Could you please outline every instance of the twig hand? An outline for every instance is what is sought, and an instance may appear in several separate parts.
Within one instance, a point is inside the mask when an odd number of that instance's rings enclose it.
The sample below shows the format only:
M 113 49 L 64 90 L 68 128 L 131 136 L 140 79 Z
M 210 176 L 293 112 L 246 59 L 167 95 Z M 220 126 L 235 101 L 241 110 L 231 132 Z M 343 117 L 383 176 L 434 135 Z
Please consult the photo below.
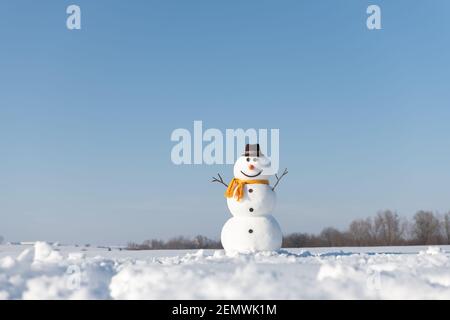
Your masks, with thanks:
M 287 174 L 288 174 L 288 172 L 287 168 L 286 168 L 280 177 L 276 174 L 275 175 L 275 176 L 277 180 L 272 189 L 274 191 L 277 186 L 283 177 Z
M 227 188 L 228 186 L 224 181 L 220 174 L 218 174 L 219 179 L 215 177 L 211 178 L 214 179 L 210 182 L 217 182 L 222 184 L 226 186 Z

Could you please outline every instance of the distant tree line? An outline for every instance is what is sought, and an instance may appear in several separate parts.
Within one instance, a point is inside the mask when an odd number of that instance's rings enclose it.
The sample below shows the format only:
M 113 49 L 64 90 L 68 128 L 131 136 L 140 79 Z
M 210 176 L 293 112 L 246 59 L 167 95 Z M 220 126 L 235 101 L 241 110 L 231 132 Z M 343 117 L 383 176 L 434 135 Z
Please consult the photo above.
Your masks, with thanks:
M 142 244 L 128 243 L 127 249 L 132 250 L 151 250 L 174 249 L 223 249 L 220 241 L 213 240 L 208 238 L 204 236 L 198 235 L 192 239 L 181 236 L 167 240 L 167 241 L 153 239 L 144 241 Z
M 409 220 L 401 218 L 397 213 L 390 210 L 379 211 L 375 216 L 364 219 L 355 219 L 344 232 L 332 227 L 325 228 L 319 234 L 301 233 L 293 233 L 283 237 L 283 248 L 322 247 L 363 246 L 389 246 L 412 245 L 441 245 L 450 244 L 450 213 L 441 215 L 428 211 L 419 211 Z M 222 249 L 220 241 L 209 239 L 203 236 L 197 236 L 193 239 L 182 237 L 173 238 L 167 241 L 157 240 L 146 240 L 142 244 L 128 243 L 128 249 L 133 250 L 183 249 Z
M 429 211 L 420 211 L 416 213 L 410 221 L 403 219 L 396 213 L 389 210 L 378 212 L 375 217 L 353 220 L 345 231 L 341 231 L 331 227 L 323 229 L 321 233 L 317 235 L 305 233 L 296 233 L 285 236 L 283 240 L 283 247 L 320 247 L 325 246 L 329 247 L 342 246 L 380 246 L 415 245 L 439 245 L 450 244 L 450 213 L 443 215 L 439 215 Z

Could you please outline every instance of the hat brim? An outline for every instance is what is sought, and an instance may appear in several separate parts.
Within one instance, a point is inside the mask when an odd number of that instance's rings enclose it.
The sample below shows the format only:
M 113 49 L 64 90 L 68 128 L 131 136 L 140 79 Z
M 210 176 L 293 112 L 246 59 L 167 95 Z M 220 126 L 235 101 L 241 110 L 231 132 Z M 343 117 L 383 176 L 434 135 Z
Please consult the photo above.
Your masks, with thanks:
M 250 152 L 246 152 L 242 154 L 242 156 L 249 157 L 262 157 L 265 155 L 260 152 L 258 154 L 256 151 L 252 151 Z

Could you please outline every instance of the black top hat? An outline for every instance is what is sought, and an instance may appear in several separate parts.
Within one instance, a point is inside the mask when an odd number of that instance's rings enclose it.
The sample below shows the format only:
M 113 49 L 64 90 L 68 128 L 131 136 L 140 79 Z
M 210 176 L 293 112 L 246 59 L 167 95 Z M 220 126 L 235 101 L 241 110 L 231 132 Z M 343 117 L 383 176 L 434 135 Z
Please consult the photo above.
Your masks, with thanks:
M 260 145 L 258 144 L 246 144 L 245 151 L 243 155 L 243 156 L 250 157 L 258 157 L 263 156 L 262 152 L 260 150 Z

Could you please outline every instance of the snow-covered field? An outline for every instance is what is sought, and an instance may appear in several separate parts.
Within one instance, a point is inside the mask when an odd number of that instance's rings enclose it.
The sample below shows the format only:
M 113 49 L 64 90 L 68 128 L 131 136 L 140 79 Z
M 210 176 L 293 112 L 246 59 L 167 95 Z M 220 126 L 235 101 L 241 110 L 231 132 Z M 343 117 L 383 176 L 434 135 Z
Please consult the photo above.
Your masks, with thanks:
M 114 249 L 110 251 L 101 248 L 55 247 L 41 242 L 31 246 L 9 245 L 0 247 L 0 299 L 403 299 L 450 299 L 450 246 L 430 247 L 327 248 L 298 250 L 290 249 L 277 253 L 260 253 L 252 255 L 226 256 L 222 250 L 180 251 L 130 251 Z

